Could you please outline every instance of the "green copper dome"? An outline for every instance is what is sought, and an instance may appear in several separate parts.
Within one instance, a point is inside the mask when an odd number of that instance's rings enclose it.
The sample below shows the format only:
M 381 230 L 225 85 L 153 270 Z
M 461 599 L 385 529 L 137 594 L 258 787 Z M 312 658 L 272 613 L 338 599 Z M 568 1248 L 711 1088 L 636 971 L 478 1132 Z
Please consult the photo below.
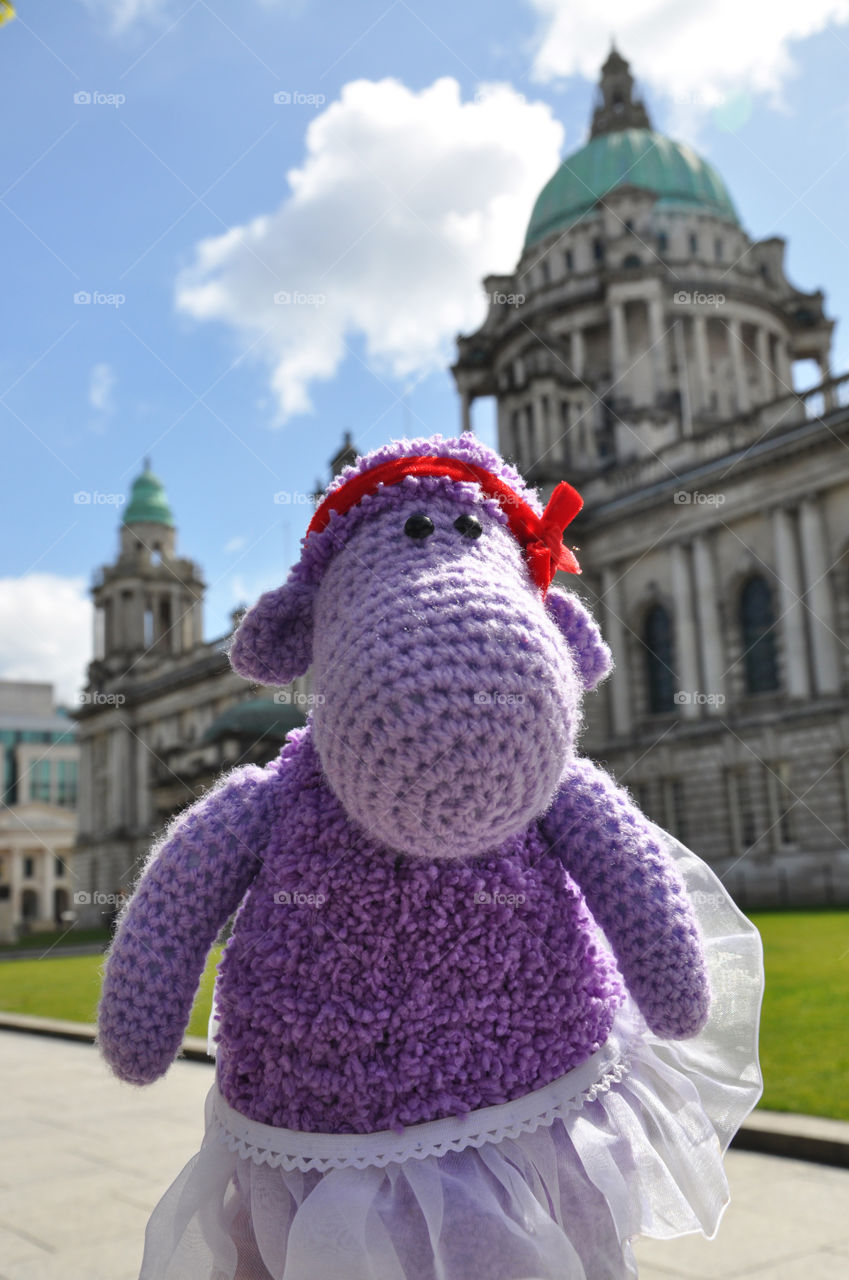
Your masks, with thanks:
M 156 523 L 174 527 L 175 523 L 162 483 L 150 470 L 149 463 L 146 459 L 144 470 L 133 483 L 131 498 L 123 518 L 123 525 L 139 523 Z
M 212 722 L 203 737 L 203 742 L 212 742 L 224 737 L 248 737 L 252 744 L 261 737 L 283 740 L 292 729 L 303 726 L 306 718 L 298 704 L 277 703 L 266 697 L 242 702 L 229 707 Z
M 601 198 L 619 185 L 629 185 L 649 190 L 657 195 L 659 208 L 690 210 L 697 209 L 739 226 L 739 219 L 728 191 L 715 169 L 688 147 L 647 128 L 628 128 L 599 134 L 573 155 L 567 158 L 541 192 L 534 206 L 525 241 L 526 249 L 553 233 L 567 229 L 590 211 Z

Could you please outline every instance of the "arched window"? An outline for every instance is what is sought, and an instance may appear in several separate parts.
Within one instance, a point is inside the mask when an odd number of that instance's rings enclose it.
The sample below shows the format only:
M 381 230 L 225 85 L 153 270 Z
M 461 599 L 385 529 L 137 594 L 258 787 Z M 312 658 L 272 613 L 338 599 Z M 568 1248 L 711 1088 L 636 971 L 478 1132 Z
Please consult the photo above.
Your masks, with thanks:
M 643 643 L 645 648 L 649 711 L 653 713 L 673 712 L 675 705 L 675 675 L 673 667 L 673 633 L 671 616 L 664 606 L 655 603 L 649 610 L 646 616 L 643 629 Z
M 777 690 L 779 685 L 775 635 L 775 619 L 769 583 L 761 576 L 753 576 L 744 585 L 740 601 L 740 621 L 744 653 L 745 687 L 747 693 L 759 693 Z

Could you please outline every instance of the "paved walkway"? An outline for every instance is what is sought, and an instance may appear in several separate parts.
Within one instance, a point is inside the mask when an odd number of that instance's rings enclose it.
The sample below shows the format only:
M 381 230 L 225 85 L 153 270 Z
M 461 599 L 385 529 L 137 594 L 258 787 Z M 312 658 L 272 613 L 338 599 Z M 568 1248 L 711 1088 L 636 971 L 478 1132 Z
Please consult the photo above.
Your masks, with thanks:
M 202 1103 L 212 1078 L 209 1065 L 179 1061 L 162 1081 L 144 1090 L 116 1082 L 91 1046 L 10 1032 L 0 1032 L 0 1280 L 136 1280 L 146 1222 L 154 1204 L 201 1142 Z M 714 1242 L 695 1236 L 670 1242 L 640 1241 L 640 1280 L 737 1280 L 846 1280 L 849 1275 L 849 1171 L 734 1151 L 727 1158 L 733 1198 Z

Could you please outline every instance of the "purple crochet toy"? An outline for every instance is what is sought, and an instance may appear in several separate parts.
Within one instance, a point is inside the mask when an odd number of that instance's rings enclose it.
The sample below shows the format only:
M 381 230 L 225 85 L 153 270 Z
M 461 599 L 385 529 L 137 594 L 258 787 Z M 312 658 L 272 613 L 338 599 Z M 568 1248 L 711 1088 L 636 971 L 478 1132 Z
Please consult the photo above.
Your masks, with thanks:
M 177 1055 L 208 950 L 233 911 L 239 911 L 216 978 L 217 1082 L 209 1098 L 205 1144 L 157 1209 L 149 1227 L 142 1277 L 222 1276 L 283 1280 L 617 1277 L 630 1273 L 628 1238 L 666 1216 L 694 1231 L 709 1217 L 691 1183 L 706 1175 L 705 1144 L 714 1160 L 709 1198 L 725 1203 L 720 1151 L 740 1120 L 724 1095 L 723 1127 L 700 1106 L 704 1068 L 674 1057 L 705 1028 L 710 1002 L 706 946 L 669 836 L 651 825 L 601 769 L 574 753 L 583 696 L 609 672 L 611 656 L 579 598 L 547 584 L 554 569 L 578 567 L 562 543 L 563 512 L 576 495 L 564 485 L 546 511 L 514 470 L 472 437 L 395 442 L 363 458 L 333 482 L 286 584 L 262 597 L 240 624 L 229 655 L 236 672 L 265 685 L 284 685 L 312 668 L 315 711 L 269 766 L 237 768 L 168 826 L 123 916 L 107 964 L 99 1022 L 100 1048 L 117 1076 L 142 1085 L 162 1075 Z M 718 1069 L 729 1095 L 751 1068 L 751 1054 Z M 644 1187 L 647 1148 L 664 1171 L 651 1194 Z M 594 1142 L 601 1166 L 611 1161 L 621 1188 L 592 1172 Z

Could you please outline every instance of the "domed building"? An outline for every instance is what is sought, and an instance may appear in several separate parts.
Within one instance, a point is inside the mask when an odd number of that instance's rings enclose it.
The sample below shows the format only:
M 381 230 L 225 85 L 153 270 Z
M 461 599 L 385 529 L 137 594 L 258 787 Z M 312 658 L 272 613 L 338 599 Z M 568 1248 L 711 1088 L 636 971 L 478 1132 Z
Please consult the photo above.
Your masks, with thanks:
M 625 60 L 614 49 L 604 65 L 587 143 L 563 161 L 535 202 L 515 272 L 484 279 L 489 313 L 478 332 L 460 337 L 454 372 L 467 431 L 475 398 L 496 397 L 499 448 L 545 493 L 564 477 L 578 486 L 586 505 L 569 533 L 580 549 L 583 577 L 563 584 L 585 592 L 613 649 L 617 670 L 590 702 L 583 748 L 606 764 L 651 815 L 708 859 L 744 903 L 849 900 L 849 742 L 847 635 L 849 619 L 849 376 L 830 376 L 831 331 L 820 291 L 804 292 L 786 280 L 783 239 L 751 240 L 720 175 L 690 148 L 654 131 Z M 814 387 L 794 387 L 794 366 L 815 361 Z

